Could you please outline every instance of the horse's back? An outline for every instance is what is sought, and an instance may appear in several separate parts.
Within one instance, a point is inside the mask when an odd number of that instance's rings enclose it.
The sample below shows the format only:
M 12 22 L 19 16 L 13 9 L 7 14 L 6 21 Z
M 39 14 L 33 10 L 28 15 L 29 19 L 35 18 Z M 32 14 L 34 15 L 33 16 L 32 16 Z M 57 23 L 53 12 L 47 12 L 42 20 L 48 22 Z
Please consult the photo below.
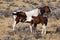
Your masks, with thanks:
M 38 16 L 38 8 L 27 12 L 25 12 L 27 16 L 27 21 L 31 21 L 32 20 L 32 16 Z
M 30 10 L 32 11 L 25 12 L 28 17 L 28 15 L 31 16 L 37 16 L 38 14 L 38 8 L 36 9 Z

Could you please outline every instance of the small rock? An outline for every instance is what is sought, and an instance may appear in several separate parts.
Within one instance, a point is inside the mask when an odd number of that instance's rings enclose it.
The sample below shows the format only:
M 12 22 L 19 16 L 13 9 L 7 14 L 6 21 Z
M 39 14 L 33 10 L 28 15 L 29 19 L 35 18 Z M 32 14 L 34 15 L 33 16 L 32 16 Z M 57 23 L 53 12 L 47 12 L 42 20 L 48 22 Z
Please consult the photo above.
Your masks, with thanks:
M 35 3 L 32 3 L 32 5 L 36 5 L 35 6 L 39 4 Z
M 5 40 L 15 40 L 15 38 L 8 36 L 6 36 L 2 38 Z
M 12 28 L 11 24 L 10 26 L 7 27 Z
M 34 34 L 34 37 L 37 39 L 41 38 L 41 32 L 40 31 L 36 31 L 36 34 Z
M 30 32 L 30 28 L 26 26 L 20 26 L 22 27 L 18 28 L 18 31 L 28 33 L 26 32 Z
M 14 3 L 12 3 L 8 6 L 18 7 L 18 5 Z
M 0 4 L 3 4 L 3 2 L 0 2 Z
M 12 2 L 14 0 L 3 0 L 7 2 Z
M 25 37 L 24 40 L 32 40 L 32 38 L 30 37 Z
M 1 37 L 0 40 L 2 40 Z
M 5 40 L 9 40 L 10 36 L 4 36 L 3 39 Z
M 58 28 L 57 26 L 56 32 L 60 33 L 60 25 Z
M 14 35 L 15 33 L 15 31 L 8 31 L 7 34 L 10 35 Z

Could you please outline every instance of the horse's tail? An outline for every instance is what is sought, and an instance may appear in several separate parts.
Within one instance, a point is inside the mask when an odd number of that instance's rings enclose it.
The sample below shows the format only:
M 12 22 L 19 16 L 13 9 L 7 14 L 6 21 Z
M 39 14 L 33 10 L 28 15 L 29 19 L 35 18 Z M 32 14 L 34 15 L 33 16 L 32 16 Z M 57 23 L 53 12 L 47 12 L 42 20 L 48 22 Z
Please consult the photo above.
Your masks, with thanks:
M 17 12 L 13 12 L 12 15 L 17 15 Z

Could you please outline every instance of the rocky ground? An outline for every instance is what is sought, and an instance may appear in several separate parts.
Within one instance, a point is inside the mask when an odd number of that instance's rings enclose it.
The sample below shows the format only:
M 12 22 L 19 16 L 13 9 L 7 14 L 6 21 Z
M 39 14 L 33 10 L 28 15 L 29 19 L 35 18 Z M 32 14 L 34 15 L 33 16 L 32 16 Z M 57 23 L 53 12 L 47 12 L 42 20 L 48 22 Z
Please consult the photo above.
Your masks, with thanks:
M 47 27 L 47 34 L 45 35 L 43 35 L 41 34 L 42 26 L 43 25 L 39 24 L 37 25 L 37 29 L 35 33 L 34 32 L 32 33 L 30 32 L 29 25 L 31 24 L 27 23 L 18 23 L 16 26 L 16 30 L 14 32 L 12 29 L 13 20 L 12 17 L 8 17 L 10 18 L 6 18 L 0 19 L 0 40 L 60 40 L 60 18 L 59 20 L 51 18 L 49 18 L 49 21 Z

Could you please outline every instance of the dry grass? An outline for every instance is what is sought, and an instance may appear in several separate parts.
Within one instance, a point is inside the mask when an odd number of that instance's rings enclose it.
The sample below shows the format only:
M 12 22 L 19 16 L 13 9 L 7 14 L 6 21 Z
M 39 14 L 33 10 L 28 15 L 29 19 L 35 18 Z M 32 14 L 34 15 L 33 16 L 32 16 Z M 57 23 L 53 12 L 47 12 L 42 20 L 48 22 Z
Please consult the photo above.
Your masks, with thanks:
M 7 17 L 9 18 L 4 17 L 3 19 L 0 19 L 0 39 L 4 40 L 2 39 L 5 39 L 2 37 L 6 36 L 10 36 L 13 37 L 17 40 L 21 38 L 22 40 L 25 36 L 23 33 L 19 34 L 16 34 L 12 36 L 13 35 L 8 35 L 7 32 L 12 30 L 13 29 L 9 26 L 12 26 L 13 22 L 13 18 L 11 17 Z M 60 19 L 58 20 L 57 20 L 53 18 L 49 18 L 48 21 L 47 29 L 48 33 L 44 36 L 41 38 L 38 39 L 45 40 L 60 40 L 60 34 L 59 33 L 55 33 L 58 26 L 60 26 Z M 9 8 L 11 10 L 18 10 L 20 7 L 25 6 L 27 8 L 31 8 L 34 7 L 32 8 L 37 7 L 29 3 L 25 2 L 21 1 L 23 0 L 17 0 L 16 2 L 16 0 L 9 2 L 8 2 L 1 0 L 0 2 L 2 2 L 4 3 L 0 4 L 0 10 L 4 11 Z M 30 0 L 34 3 L 35 3 L 39 4 L 36 6 L 41 6 L 42 4 L 43 3 L 36 0 Z M 49 4 L 53 6 L 56 6 L 58 2 L 50 2 Z M 40 32 L 42 28 L 41 26 L 43 25 L 39 24 L 38 23 L 37 28 Z M 23 23 L 18 23 L 17 26 L 19 26 L 23 25 L 24 24 Z M 38 40 L 34 37 L 32 37 L 32 40 Z M 33 36 L 33 34 L 29 33 L 28 37 L 29 36 Z M 28 27 L 29 23 L 24 23 L 25 26 L 26 24 Z M 22 37 L 19 37 L 19 35 L 21 35 L 22 34 Z M 11 5 L 12 4 L 14 5 Z M 18 6 L 15 6 L 16 5 Z
M 57 27 L 60 26 L 60 20 L 56 20 L 56 19 L 49 18 L 48 24 L 47 27 L 47 31 L 51 32 L 49 33 L 43 37 L 43 39 L 49 40 L 47 39 L 52 40 L 59 40 L 60 38 L 59 39 L 60 35 L 57 33 L 55 33 Z M 13 29 L 7 26 L 11 26 L 13 22 L 13 21 L 12 17 L 8 17 L 10 18 L 6 18 L 0 19 L 0 37 L 4 37 L 5 36 L 7 31 L 11 31 Z M 40 27 L 43 25 L 39 24 L 37 25 L 37 29 L 41 31 L 42 28 Z M 10 35 L 10 36 L 15 38 L 16 40 L 20 37 L 16 34 L 13 36 Z M 19 23 L 18 26 L 21 26 L 22 24 L 23 23 Z M 24 25 L 30 25 L 26 23 L 27 24 L 24 23 Z M 35 40 L 38 40 L 34 38 L 32 38 Z M 34 34 L 29 34 L 32 35 Z M 42 39 L 42 38 L 41 38 L 41 39 Z

